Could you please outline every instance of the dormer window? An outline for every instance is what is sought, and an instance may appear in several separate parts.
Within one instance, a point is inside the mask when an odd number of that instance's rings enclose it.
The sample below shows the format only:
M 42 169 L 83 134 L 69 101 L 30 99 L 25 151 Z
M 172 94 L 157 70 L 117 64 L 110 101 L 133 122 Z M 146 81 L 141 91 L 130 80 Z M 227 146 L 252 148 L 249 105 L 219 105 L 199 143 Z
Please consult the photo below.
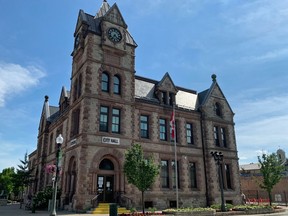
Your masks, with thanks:
M 171 92 L 169 92 L 169 105 L 173 106 L 173 105 L 175 101 L 175 94 Z
M 221 111 L 221 107 L 219 103 L 217 102 L 216 102 L 214 107 L 215 113 L 217 116 L 221 117 L 222 116 Z
M 173 106 L 173 105 L 175 102 L 175 94 L 172 92 L 161 91 L 160 97 L 161 97 L 160 99 L 162 104 Z
M 167 104 L 167 92 L 163 92 L 165 91 L 161 92 L 161 103 L 166 104 Z

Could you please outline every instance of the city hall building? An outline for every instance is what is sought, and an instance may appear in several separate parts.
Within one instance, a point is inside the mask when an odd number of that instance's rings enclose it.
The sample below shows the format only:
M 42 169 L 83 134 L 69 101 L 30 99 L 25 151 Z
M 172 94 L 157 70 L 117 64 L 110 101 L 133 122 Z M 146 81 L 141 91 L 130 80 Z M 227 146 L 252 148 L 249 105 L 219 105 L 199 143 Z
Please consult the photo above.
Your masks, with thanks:
M 55 140 L 58 135 L 62 134 L 64 141 L 61 147 L 62 152 L 60 177 L 58 185 L 61 189 L 61 206 L 76 210 L 83 210 L 91 207 L 91 200 L 96 197 L 98 202 L 116 202 L 122 205 L 137 207 L 141 205 L 140 191 L 135 187 L 127 182 L 123 169 L 125 158 L 125 152 L 135 143 L 141 144 L 145 155 L 154 157 L 155 163 L 160 164 L 160 173 L 155 182 L 145 194 L 145 206 L 160 209 L 176 206 L 176 182 L 174 141 L 171 136 L 170 119 L 174 106 L 175 112 L 176 145 L 179 203 L 179 207 L 194 206 L 207 206 L 221 203 L 220 188 L 217 164 L 211 154 L 212 151 L 222 152 L 224 156 L 223 163 L 219 166 L 223 179 L 223 185 L 225 202 L 236 204 L 241 203 L 238 159 L 233 118 L 234 114 L 219 85 L 215 74 L 207 78 L 207 89 L 200 92 L 175 85 L 167 72 L 160 81 L 145 77 L 137 76 L 135 69 L 135 52 L 137 45 L 127 29 L 127 25 L 116 3 L 110 6 L 105 0 L 96 15 L 90 15 L 80 9 L 74 34 L 75 40 L 72 55 L 71 89 L 62 88 L 57 106 L 50 106 L 48 96 L 45 96 L 39 127 L 37 149 L 29 155 L 30 165 L 33 169 L 35 180 L 29 189 L 33 195 L 42 190 L 47 186 L 51 186 L 53 174 L 47 172 L 47 166 L 56 164 L 56 157 L 57 145 Z

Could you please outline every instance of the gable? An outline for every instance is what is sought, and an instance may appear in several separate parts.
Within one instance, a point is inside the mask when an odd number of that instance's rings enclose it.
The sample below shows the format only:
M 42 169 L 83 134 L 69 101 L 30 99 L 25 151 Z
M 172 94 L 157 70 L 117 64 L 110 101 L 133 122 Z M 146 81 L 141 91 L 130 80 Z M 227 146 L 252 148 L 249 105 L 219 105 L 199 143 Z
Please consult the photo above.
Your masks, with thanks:
M 83 10 L 79 10 L 78 18 L 77 21 L 76 25 L 75 32 L 74 34 L 76 34 L 80 28 L 82 24 L 83 23 L 88 24 L 87 16 L 86 15 L 84 11 Z M 73 35 L 75 36 L 77 35 L 75 35 Z
M 107 11 L 107 12 L 103 17 L 104 20 L 120 26 L 124 27 L 126 30 L 127 26 L 121 13 L 116 3 Z
M 205 112 L 207 116 L 212 117 L 216 117 L 217 115 L 216 112 L 217 108 L 219 110 L 220 108 L 221 112 L 221 116 L 218 116 L 224 119 L 229 121 L 233 121 L 234 114 L 226 98 L 216 80 L 213 80 L 213 82 L 210 88 L 198 94 L 200 104 L 199 108 L 204 112 Z
M 65 87 L 63 85 L 61 92 L 61 94 L 59 100 L 59 105 L 66 101 L 68 98 L 68 93 Z
M 157 88 L 155 88 L 159 91 L 164 91 L 171 92 L 175 94 L 179 91 L 178 90 L 174 84 L 168 72 L 167 72 L 162 79 L 157 85 Z

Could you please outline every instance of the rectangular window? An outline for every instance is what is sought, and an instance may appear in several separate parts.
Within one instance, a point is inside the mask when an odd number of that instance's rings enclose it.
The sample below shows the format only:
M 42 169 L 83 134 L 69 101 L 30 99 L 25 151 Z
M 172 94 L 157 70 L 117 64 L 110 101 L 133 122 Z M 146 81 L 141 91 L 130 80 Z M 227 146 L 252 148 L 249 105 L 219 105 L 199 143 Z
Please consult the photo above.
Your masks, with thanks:
M 166 121 L 165 119 L 161 119 L 159 120 L 160 132 L 160 140 L 166 141 L 167 139 L 167 134 L 166 125 Z
M 220 146 L 219 135 L 218 127 L 216 126 L 214 126 L 214 138 L 215 144 L 216 146 Z
M 161 184 L 162 188 L 169 188 L 169 172 L 168 161 L 166 160 L 162 160 L 161 163 Z
M 80 114 L 80 110 L 79 109 L 75 110 L 72 114 L 72 118 L 71 135 L 72 137 L 78 134 L 79 132 L 79 126 Z
M 196 167 L 196 163 L 194 162 L 190 162 L 189 164 L 189 168 L 190 180 L 191 188 L 197 188 L 197 182 Z
M 53 136 L 53 132 L 50 136 L 50 140 L 49 149 L 49 154 L 53 153 L 52 152 L 53 142 L 54 144 Z
M 112 133 L 120 133 L 120 110 L 115 108 L 113 108 L 112 111 Z
M 162 102 L 163 104 L 167 104 L 167 92 L 161 92 L 162 96 Z
M 101 106 L 100 109 L 100 131 L 107 132 L 108 132 L 108 122 L 109 108 L 104 106 Z
M 193 133 L 193 125 L 191 123 L 187 123 L 186 126 L 186 139 L 188 144 L 194 144 Z
M 173 106 L 174 102 L 174 94 L 170 92 L 169 93 L 169 105 Z
M 140 126 L 141 134 L 141 138 L 149 138 L 149 121 L 148 123 L 149 119 L 148 116 L 141 115 L 140 118 Z
M 217 126 L 214 126 L 214 135 L 215 145 L 219 147 L 222 147 L 227 148 L 226 130 L 225 128 Z
M 175 161 L 171 161 L 172 173 L 172 184 L 173 188 L 176 188 L 176 175 L 175 168 L 176 170 Z M 179 164 L 177 160 L 177 174 L 178 188 L 180 188 L 180 184 L 179 173 Z
M 220 129 L 221 131 L 221 138 L 223 147 L 227 147 L 226 138 L 225 132 L 225 128 L 220 127 L 222 128 Z
M 228 189 L 232 189 L 231 174 L 231 169 L 229 164 L 225 164 L 225 175 L 226 179 L 225 177 L 226 188 Z

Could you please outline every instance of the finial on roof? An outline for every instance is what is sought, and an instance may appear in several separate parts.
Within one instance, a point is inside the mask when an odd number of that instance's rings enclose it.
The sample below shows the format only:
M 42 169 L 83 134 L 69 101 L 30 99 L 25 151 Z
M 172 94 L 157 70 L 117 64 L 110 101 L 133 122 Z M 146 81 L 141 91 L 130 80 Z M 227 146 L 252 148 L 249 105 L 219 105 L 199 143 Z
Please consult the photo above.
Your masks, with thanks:
M 215 82 L 217 77 L 215 74 L 214 75 L 213 73 L 211 77 L 213 82 Z
M 103 0 L 103 2 L 107 2 L 107 0 Z
M 45 102 L 48 102 L 49 97 L 46 95 L 45 96 Z

